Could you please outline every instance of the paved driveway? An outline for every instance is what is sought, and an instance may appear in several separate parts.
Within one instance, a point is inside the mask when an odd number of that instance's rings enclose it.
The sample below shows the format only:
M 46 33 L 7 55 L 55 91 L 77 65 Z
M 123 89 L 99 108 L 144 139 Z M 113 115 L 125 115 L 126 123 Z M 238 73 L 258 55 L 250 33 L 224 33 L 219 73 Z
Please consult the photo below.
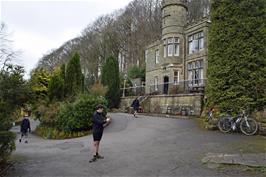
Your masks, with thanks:
M 207 153 L 239 153 L 246 150 L 241 148 L 241 144 L 251 143 L 257 141 L 266 140 L 262 137 L 248 137 L 236 134 L 224 134 L 217 132 L 210 132 L 202 130 L 198 127 L 195 120 L 161 118 L 144 116 L 134 119 L 131 115 L 118 113 L 116 114 L 110 114 L 113 120 L 112 124 L 105 129 L 103 140 L 101 146 L 100 152 L 105 158 L 94 163 L 89 163 L 92 153 L 91 149 L 92 137 L 90 136 L 68 140 L 45 140 L 35 136 L 31 135 L 29 139 L 29 144 L 17 144 L 17 150 L 13 154 L 13 158 L 16 162 L 14 167 L 9 172 L 8 177 L 23 176 L 32 176 L 36 177 L 41 176 L 54 176 L 58 177 L 65 176 L 69 177 L 98 176 L 161 176 L 208 177 L 257 176 L 259 177 L 264 175 L 256 172 L 245 171 L 241 168 L 237 167 L 218 168 L 204 164 L 200 161 Z M 256 148 L 250 148 L 250 151 L 256 150 Z

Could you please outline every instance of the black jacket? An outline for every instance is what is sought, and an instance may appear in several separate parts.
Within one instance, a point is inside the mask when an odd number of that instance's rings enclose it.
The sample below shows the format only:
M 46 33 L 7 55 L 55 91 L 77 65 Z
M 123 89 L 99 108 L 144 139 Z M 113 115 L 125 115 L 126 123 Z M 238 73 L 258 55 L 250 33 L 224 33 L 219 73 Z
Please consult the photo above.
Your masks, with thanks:
M 24 117 L 21 124 L 21 132 L 28 132 L 29 131 L 30 132 L 31 131 L 30 122 L 28 118 L 26 117 Z
M 132 104 L 131 106 L 135 109 L 133 110 L 137 110 L 139 108 L 140 104 L 138 99 L 135 99 Z
M 106 122 L 105 117 L 104 119 L 103 113 L 99 113 L 96 111 L 93 116 L 92 123 L 93 121 L 93 131 L 103 131 L 104 127 L 103 126 Z

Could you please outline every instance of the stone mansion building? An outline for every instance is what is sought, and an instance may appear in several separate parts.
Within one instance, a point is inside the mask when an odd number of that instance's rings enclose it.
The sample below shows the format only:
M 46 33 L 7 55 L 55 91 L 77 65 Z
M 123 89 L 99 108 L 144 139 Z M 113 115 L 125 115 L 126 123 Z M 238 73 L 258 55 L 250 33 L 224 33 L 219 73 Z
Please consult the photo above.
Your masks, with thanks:
M 208 28 L 210 24 L 209 18 L 204 18 L 196 22 L 190 23 L 192 24 L 187 23 L 187 8 L 183 1 L 184 0 L 163 0 L 162 5 L 162 39 L 158 40 L 146 47 L 145 55 L 146 65 L 146 82 L 145 93 L 148 94 L 154 93 L 163 94 L 173 94 L 180 93 L 185 91 L 189 93 L 194 92 L 199 92 L 204 90 L 207 66 L 208 50 L 207 45 Z

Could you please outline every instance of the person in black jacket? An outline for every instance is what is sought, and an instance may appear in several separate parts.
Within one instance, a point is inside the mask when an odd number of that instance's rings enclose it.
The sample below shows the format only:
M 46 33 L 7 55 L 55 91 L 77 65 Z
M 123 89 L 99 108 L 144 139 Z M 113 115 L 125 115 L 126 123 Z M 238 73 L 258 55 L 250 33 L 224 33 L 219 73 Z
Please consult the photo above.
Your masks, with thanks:
M 96 107 L 96 111 L 93 116 L 92 120 L 93 124 L 92 129 L 93 134 L 93 138 L 94 144 L 93 142 L 94 147 L 94 151 L 95 153 L 93 157 L 90 161 L 91 162 L 93 162 L 97 160 L 98 159 L 103 159 L 104 157 L 99 155 L 99 148 L 100 142 L 102 138 L 104 127 L 104 125 L 110 123 L 110 118 L 108 118 L 106 119 L 103 114 L 104 107 L 103 105 L 99 105 Z
M 28 143 L 27 139 L 28 135 L 28 132 L 31 132 L 31 128 L 29 119 L 28 118 L 28 113 L 25 113 L 25 114 L 22 121 L 20 129 L 21 133 L 21 139 L 20 137 L 19 142 L 21 142 L 24 136 L 25 140 L 25 143 Z
M 133 107 L 134 111 L 133 115 L 134 115 L 135 118 L 136 116 L 136 115 L 139 109 L 140 105 L 138 98 L 137 98 L 132 102 L 131 107 Z

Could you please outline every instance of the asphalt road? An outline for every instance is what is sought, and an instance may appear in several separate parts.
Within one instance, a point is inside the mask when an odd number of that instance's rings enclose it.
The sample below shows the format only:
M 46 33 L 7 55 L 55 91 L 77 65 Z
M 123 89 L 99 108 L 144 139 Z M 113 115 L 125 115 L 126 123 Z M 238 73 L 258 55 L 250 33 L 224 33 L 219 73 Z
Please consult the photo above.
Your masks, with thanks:
M 243 168 L 235 166 L 231 167 L 221 167 L 204 164 L 200 161 L 209 153 L 243 153 L 244 149 L 241 148 L 241 144 L 244 144 L 259 140 L 263 140 L 263 137 L 249 137 L 238 134 L 223 134 L 219 132 L 213 132 L 200 129 L 195 120 L 189 119 L 176 119 L 142 116 L 135 118 L 129 114 L 116 113 L 111 115 L 113 122 L 105 129 L 103 139 L 101 143 L 100 152 L 105 158 L 94 163 L 88 163 L 92 155 L 92 135 L 80 138 L 68 140 L 45 140 L 33 135 L 30 135 L 28 144 L 20 143 L 17 140 L 17 149 L 13 154 L 12 159 L 16 162 L 13 168 L 9 169 L 8 177 L 15 177 L 19 176 L 24 177 L 28 176 L 37 177 L 58 177 L 113 176 L 132 176 L 136 177 L 141 176 L 164 176 L 197 177 L 246 177 L 244 176 L 263 177 L 262 173 L 243 170 Z M 18 131 L 18 127 L 14 127 L 13 131 Z M 255 148 L 251 148 L 255 153 Z M 35 125 L 36 121 L 31 123 Z

